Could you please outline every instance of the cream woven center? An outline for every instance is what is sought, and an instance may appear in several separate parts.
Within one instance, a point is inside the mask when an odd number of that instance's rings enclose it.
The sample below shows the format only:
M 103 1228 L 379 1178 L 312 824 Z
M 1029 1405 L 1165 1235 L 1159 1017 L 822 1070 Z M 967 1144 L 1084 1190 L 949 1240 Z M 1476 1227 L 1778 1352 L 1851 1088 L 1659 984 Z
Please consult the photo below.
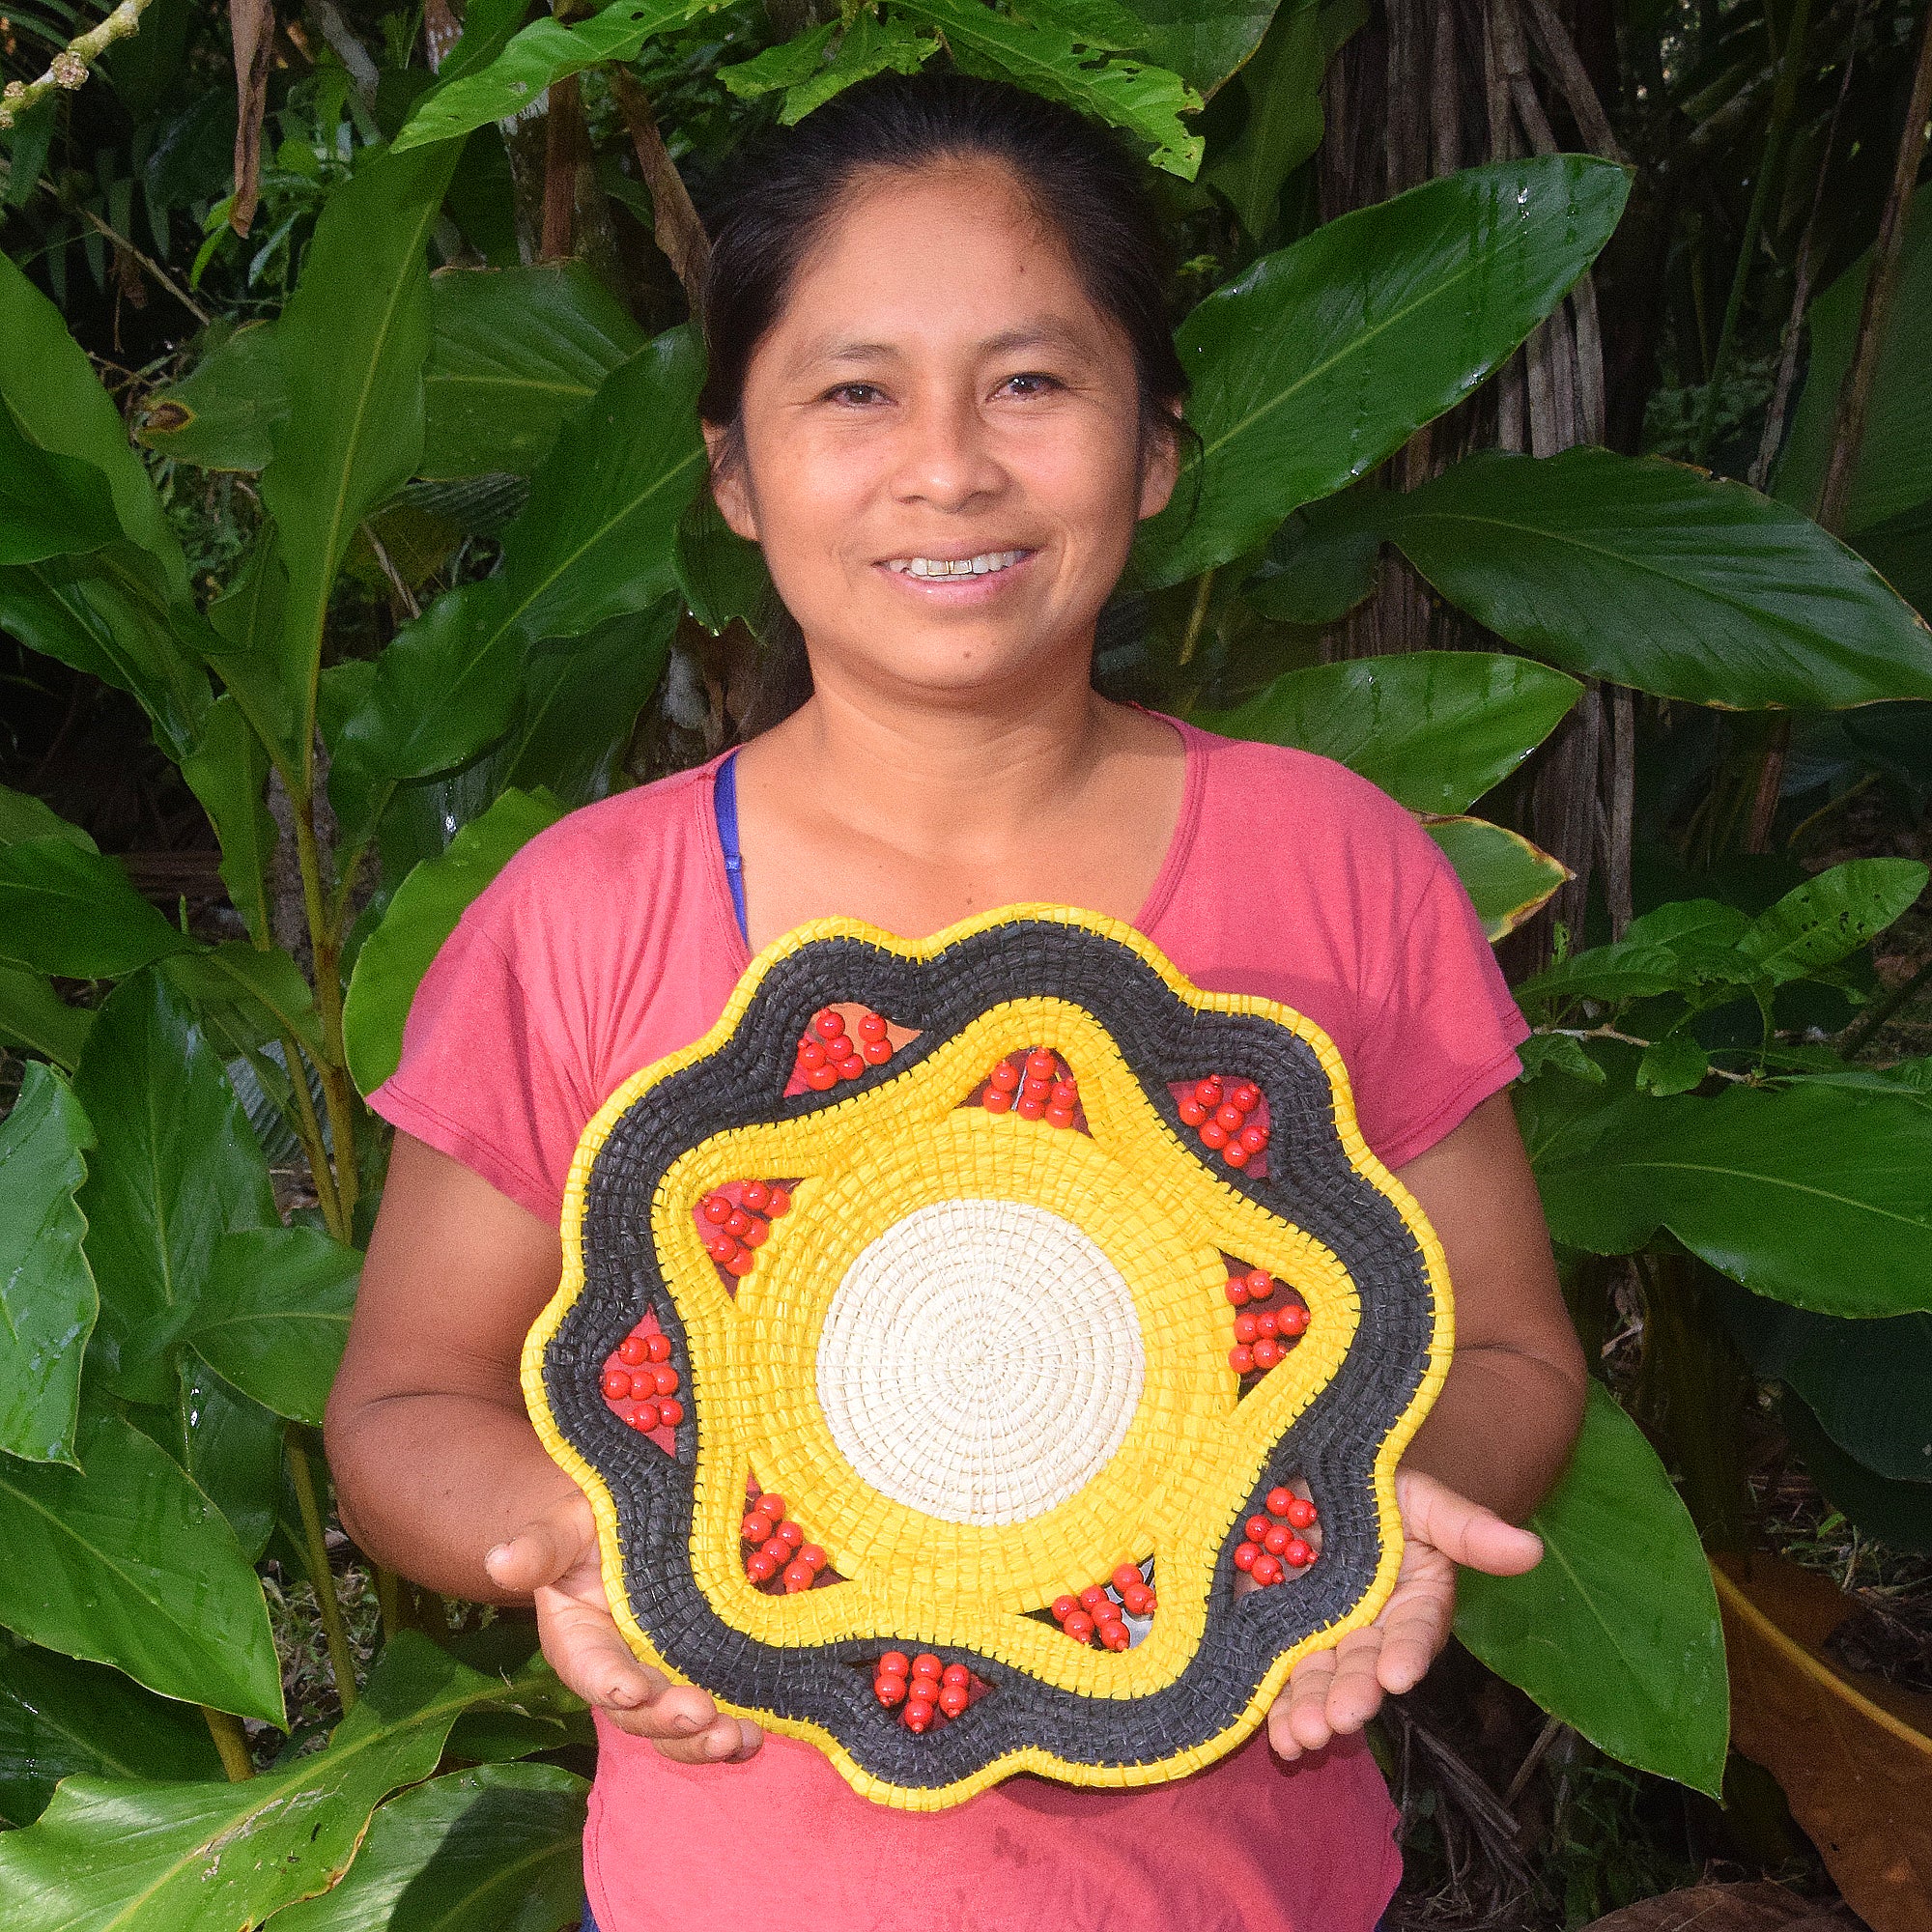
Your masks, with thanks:
M 1026 1520 L 1067 1499 L 1095 1475 L 1121 1446 L 1140 1398 L 1146 1370 L 1143 1344 L 1131 1291 L 1098 1245 L 1072 1222 L 1027 1203 L 971 1198 L 935 1204 L 905 1215 L 856 1258 L 831 1300 L 817 1353 L 818 1397 L 839 1453 L 866 1481 L 895 1501 L 944 1520 L 988 1526 Z

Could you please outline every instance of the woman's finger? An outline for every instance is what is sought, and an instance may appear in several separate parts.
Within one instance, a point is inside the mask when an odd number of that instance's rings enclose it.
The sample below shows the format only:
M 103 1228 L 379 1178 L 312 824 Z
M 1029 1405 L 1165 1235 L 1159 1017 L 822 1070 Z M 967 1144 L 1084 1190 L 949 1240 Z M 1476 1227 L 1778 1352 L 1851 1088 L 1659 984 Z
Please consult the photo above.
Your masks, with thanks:
M 1329 1733 L 1344 1736 L 1357 1731 L 1379 1710 L 1383 1694 L 1378 1672 L 1383 1638 L 1379 1627 L 1373 1626 L 1348 1634 L 1335 1649 L 1336 1667 L 1328 1686 L 1321 1713 Z
M 1397 1472 L 1398 1497 L 1407 1534 L 1438 1550 L 1456 1564 L 1499 1576 L 1522 1575 L 1543 1558 L 1542 1539 L 1510 1523 L 1420 1471 L 1406 1469 Z
M 594 1526 L 587 1508 L 573 1503 L 560 1512 L 534 1520 L 488 1551 L 483 1561 L 487 1576 L 502 1590 L 528 1593 L 554 1582 L 582 1557 Z
M 1447 1641 L 1453 1622 L 1455 1596 L 1454 1572 L 1446 1566 L 1438 1573 L 1435 1571 L 1400 1582 L 1378 1622 L 1382 1637 L 1378 1664 L 1378 1681 L 1383 1690 L 1393 1694 L 1405 1693 L 1418 1684 Z
M 567 1688 L 589 1702 L 615 1715 L 646 1706 L 666 1689 L 665 1677 L 642 1664 L 631 1651 L 607 1612 L 547 1583 L 533 1593 L 544 1653 Z
M 1332 1731 L 1326 1717 L 1326 1699 L 1339 1663 L 1335 1652 L 1326 1649 L 1313 1654 L 1294 1668 L 1286 1694 L 1286 1729 L 1302 1750 L 1317 1750 L 1331 1741 Z

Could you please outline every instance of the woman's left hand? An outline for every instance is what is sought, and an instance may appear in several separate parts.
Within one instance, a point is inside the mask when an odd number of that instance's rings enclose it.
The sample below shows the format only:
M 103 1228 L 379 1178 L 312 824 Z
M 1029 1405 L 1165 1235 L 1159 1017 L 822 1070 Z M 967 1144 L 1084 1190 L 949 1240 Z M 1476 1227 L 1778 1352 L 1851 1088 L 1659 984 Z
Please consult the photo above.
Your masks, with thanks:
M 1361 1728 L 1379 1710 L 1384 1693 L 1403 1693 L 1416 1685 L 1451 1634 L 1458 1565 L 1498 1576 L 1515 1576 L 1533 1568 L 1543 1555 L 1543 1542 L 1415 1469 L 1397 1471 L 1396 1492 L 1405 1530 L 1405 1548 L 1395 1588 L 1374 1623 L 1347 1634 L 1334 1648 L 1315 1652 L 1300 1662 L 1267 1716 L 1269 1742 L 1278 1756 L 1291 1761 Z

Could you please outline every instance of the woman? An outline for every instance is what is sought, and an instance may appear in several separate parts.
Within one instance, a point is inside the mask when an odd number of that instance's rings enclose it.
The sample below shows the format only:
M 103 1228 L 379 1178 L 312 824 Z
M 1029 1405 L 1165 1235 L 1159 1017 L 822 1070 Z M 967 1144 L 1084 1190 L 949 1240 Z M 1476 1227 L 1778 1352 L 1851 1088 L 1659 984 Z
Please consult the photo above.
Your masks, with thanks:
M 716 502 L 732 528 L 760 544 L 809 664 L 810 697 L 730 757 L 580 810 L 527 846 L 469 910 L 418 992 L 399 1071 L 371 1100 L 400 1130 L 328 1431 L 345 1517 L 363 1548 L 444 1592 L 535 1605 L 545 1654 L 596 1711 L 601 1746 L 585 1866 L 603 1932 L 724 1926 L 783 1900 L 827 1928 L 1280 1927 L 1347 1932 L 1373 1925 L 1398 1876 L 1387 1796 L 1358 1733 L 1385 1692 L 1411 1687 L 1448 1635 L 1455 1562 L 1507 1575 L 1531 1566 L 1541 1546 L 1517 1528 L 1559 1469 L 1580 1417 L 1582 1375 L 1506 1094 L 1522 1028 L 1455 877 L 1412 820 L 1378 790 L 1319 757 L 1219 740 L 1093 692 L 1094 630 L 1142 520 L 1174 490 L 1184 383 L 1163 318 L 1157 233 L 1125 157 L 1069 112 L 991 83 L 923 76 L 858 87 L 783 137 L 724 213 L 709 276 L 704 415 Z M 1400 1586 L 1377 1624 L 1299 1666 L 1261 1737 L 1207 1773 L 1137 1793 L 1094 1793 L 1021 1776 L 950 1812 L 911 1817 L 857 1799 L 815 1751 L 734 1719 L 638 1663 L 607 1612 L 588 1505 L 537 1443 L 517 1392 L 518 1347 L 559 1278 L 558 1202 L 581 1127 L 632 1070 L 696 1039 L 715 1019 L 752 952 L 810 918 L 843 913 L 917 937 L 993 905 L 1030 900 L 1076 904 L 1136 923 L 1203 987 L 1270 994 L 1320 1021 L 1350 1064 L 1365 1135 L 1433 1216 L 1457 1284 L 1459 1348 L 1446 1388 L 1398 1479 L 1409 1541 Z

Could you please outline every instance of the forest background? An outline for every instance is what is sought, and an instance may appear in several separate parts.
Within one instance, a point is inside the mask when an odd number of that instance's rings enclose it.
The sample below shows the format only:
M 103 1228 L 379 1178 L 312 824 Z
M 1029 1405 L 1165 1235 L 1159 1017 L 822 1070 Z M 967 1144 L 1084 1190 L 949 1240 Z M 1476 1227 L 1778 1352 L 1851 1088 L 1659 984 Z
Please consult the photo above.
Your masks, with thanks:
M 180 0 L 6 0 L 0 45 L 0 1918 L 23 1928 L 558 1928 L 575 1922 L 589 1730 L 517 1617 L 440 1601 L 368 1563 L 334 1524 L 318 1427 L 384 1170 L 386 1132 L 359 1099 L 392 1065 L 412 987 L 463 907 L 525 839 L 571 807 L 708 756 L 742 722 L 766 609 L 761 565 L 701 511 L 692 311 L 709 187 L 753 126 L 801 117 L 863 74 L 937 63 L 1009 76 L 1113 123 L 1145 156 L 1182 261 L 1175 312 L 1203 448 L 1104 621 L 1098 681 L 1225 730 L 1341 756 L 1422 814 L 1470 887 L 1535 1030 L 1517 1097 L 1596 1386 L 1576 1463 L 1537 1520 L 1551 1557 L 1527 1579 L 1469 1579 L 1451 1653 L 1373 1733 L 1404 1815 L 1403 1925 L 1932 1928 L 1932 927 L 1923 897 L 1932 770 L 1932 191 L 1918 188 L 1932 92 L 1932 11 L 1920 0 L 637 0 L 611 7 Z

